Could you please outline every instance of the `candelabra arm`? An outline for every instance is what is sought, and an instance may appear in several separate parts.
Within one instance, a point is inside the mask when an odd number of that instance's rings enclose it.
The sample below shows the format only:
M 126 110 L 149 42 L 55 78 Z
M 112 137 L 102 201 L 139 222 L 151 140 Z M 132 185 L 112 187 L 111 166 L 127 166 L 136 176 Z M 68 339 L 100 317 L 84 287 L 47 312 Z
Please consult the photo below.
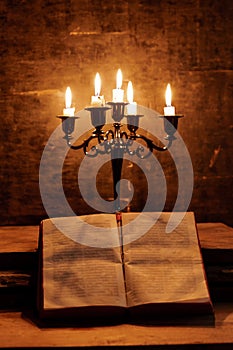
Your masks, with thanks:
M 123 131 L 125 132 L 121 132 L 120 136 L 122 139 L 125 138 L 127 140 L 129 137 L 127 133 L 128 132 Z
M 113 140 L 114 136 L 114 133 L 111 129 L 107 131 L 105 135 L 105 139 L 107 140 L 110 134 Z
M 81 144 L 75 145 L 71 144 L 70 139 L 68 138 L 66 138 L 67 142 L 67 144 L 70 148 L 74 150 L 83 149 L 84 154 L 90 156 L 90 157 L 94 157 L 98 154 L 96 153 L 106 153 L 103 151 L 98 150 L 94 145 L 92 148 L 92 150 L 95 150 L 96 152 L 92 154 L 89 153 L 88 150 L 87 151 L 90 141 L 96 138 L 98 139 L 100 145 L 100 141 L 102 141 L 102 137 L 98 134 L 93 133 L 88 139 L 84 140 Z
M 66 137 L 65 135 L 64 139 L 66 139 L 67 144 L 69 147 L 70 148 L 74 150 L 77 150 L 83 148 L 86 142 L 86 140 L 84 140 L 81 144 L 77 145 L 73 145 L 70 140 L 70 137 Z
M 169 138 L 169 141 L 167 145 L 163 147 L 161 147 L 153 143 L 153 141 L 145 136 L 138 134 L 134 134 L 133 136 L 129 136 L 131 137 L 129 138 L 134 140 L 137 139 L 141 139 L 145 141 L 147 146 L 151 153 L 154 149 L 155 150 L 162 152 L 168 150 L 168 149 L 172 144 L 173 138 Z

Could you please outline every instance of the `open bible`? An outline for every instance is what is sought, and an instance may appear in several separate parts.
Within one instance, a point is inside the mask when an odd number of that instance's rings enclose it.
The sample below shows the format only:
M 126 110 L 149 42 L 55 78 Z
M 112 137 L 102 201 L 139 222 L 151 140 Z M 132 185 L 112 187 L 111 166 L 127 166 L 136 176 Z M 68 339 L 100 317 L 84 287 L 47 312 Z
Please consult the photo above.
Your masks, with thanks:
M 161 213 L 155 223 L 153 213 L 122 213 L 122 222 L 116 222 L 116 214 L 96 214 L 84 216 L 59 218 L 43 220 L 40 225 L 39 256 L 38 310 L 40 319 L 69 320 L 76 320 L 81 323 L 88 321 L 107 319 L 112 320 L 154 322 L 160 323 L 176 319 L 185 319 L 205 317 L 212 319 L 213 311 L 208 289 L 196 228 L 193 212 L 184 213 L 183 219 L 172 232 L 166 233 L 166 226 L 172 213 Z

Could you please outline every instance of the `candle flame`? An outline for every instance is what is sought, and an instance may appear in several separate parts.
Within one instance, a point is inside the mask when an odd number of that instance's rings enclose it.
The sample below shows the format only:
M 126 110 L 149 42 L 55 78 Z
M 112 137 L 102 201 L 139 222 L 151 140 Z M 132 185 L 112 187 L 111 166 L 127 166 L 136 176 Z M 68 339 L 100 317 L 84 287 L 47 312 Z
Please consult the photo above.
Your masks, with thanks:
M 101 79 L 99 73 L 96 73 L 95 82 L 95 95 L 98 96 L 100 95 L 101 85 Z
M 172 95 L 171 88 L 170 84 L 168 84 L 166 90 L 165 96 L 166 104 L 167 106 L 171 106 Z
M 116 87 L 117 89 L 121 89 L 122 83 L 122 74 L 121 69 L 118 69 L 117 74 L 116 83 Z
M 65 100 L 66 108 L 70 108 L 72 103 L 72 93 L 70 87 L 67 87 L 65 95 Z
M 133 86 L 131 81 L 128 82 L 127 93 L 127 99 L 129 103 L 133 103 Z

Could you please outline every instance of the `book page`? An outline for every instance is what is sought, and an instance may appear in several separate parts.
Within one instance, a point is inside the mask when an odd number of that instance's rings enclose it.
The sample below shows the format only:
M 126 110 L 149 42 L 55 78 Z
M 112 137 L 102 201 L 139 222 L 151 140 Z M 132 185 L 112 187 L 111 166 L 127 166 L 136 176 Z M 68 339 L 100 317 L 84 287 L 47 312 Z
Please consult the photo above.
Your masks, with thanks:
M 162 213 L 158 220 L 147 233 L 140 238 L 124 246 L 124 256 L 127 294 L 128 305 L 132 306 L 149 303 L 186 302 L 204 302 L 209 300 L 209 296 L 197 237 L 194 217 L 193 213 L 190 212 L 185 214 L 184 218 L 177 228 L 172 233 L 166 233 L 165 230 L 170 214 L 171 213 Z M 146 221 L 151 219 L 150 213 L 146 213 L 142 219 L 141 224 L 133 225 L 133 219 L 138 215 L 135 213 L 123 213 L 123 225 L 131 221 L 130 228 L 132 236 L 137 237 L 138 231 L 146 225 Z M 124 234 L 124 226 L 123 227 L 123 236 Z
M 73 308 L 83 306 L 105 305 L 126 307 L 124 280 L 121 259 L 120 248 L 105 248 L 91 247 L 84 245 L 72 240 L 57 229 L 51 220 L 44 220 L 42 229 L 43 237 L 43 281 L 44 303 L 44 310 L 48 310 L 62 308 Z M 112 225 L 116 226 L 115 215 L 106 215 L 102 214 L 97 216 L 83 217 L 83 222 L 77 224 L 74 218 L 58 218 L 55 220 L 62 221 L 62 225 L 68 225 L 69 228 L 73 226 L 73 231 L 77 230 L 85 236 L 91 234 L 91 227 L 84 224 L 85 220 L 90 219 L 92 223 L 96 222 L 99 227 L 104 224 L 105 228 Z

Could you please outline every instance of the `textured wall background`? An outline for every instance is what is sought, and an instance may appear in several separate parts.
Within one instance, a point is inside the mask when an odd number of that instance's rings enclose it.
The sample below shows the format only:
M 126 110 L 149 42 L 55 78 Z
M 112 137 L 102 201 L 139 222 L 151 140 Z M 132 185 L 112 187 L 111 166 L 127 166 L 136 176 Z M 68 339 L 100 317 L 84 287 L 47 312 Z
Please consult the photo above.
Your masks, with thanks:
M 194 210 L 198 221 L 222 221 L 233 226 L 232 203 L 233 171 L 232 151 L 233 141 L 232 58 L 233 0 L 157 0 L 114 0 L 110 2 L 83 0 L 2 0 L 0 4 L 1 14 L 1 50 L 1 143 L 0 147 L 1 187 L 0 197 L 1 205 L 1 224 L 24 224 L 37 223 L 46 216 L 39 192 L 38 175 L 41 155 L 50 135 L 60 122 L 55 117 L 64 108 L 64 93 L 67 85 L 71 86 L 77 111 L 90 104 L 90 97 L 93 93 L 93 82 L 96 71 L 100 72 L 103 86 L 102 91 L 107 100 L 111 100 L 111 91 L 115 84 L 116 71 L 120 66 L 124 75 L 124 84 L 129 80 L 133 80 L 136 102 L 162 113 L 164 104 L 164 93 L 167 82 L 171 83 L 173 91 L 173 102 L 178 113 L 184 113 L 185 117 L 180 123 L 179 130 L 189 150 L 193 163 L 195 179 L 194 193 L 189 209 Z M 76 176 L 78 167 L 83 157 L 82 152 L 69 152 L 64 165 L 63 181 L 66 194 L 75 211 L 79 214 L 91 211 L 80 196 Z M 126 162 L 124 173 L 134 184 L 136 191 L 131 207 L 132 211 L 142 209 L 147 191 L 142 190 L 146 184 L 143 175 L 135 165 Z M 165 210 L 172 210 L 177 190 L 177 176 L 169 155 L 158 155 L 167 177 L 168 192 Z M 98 176 L 98 189 L 105 198 L 112 198 L 109 163 Z M 51 176 L 56 183 L 56 175 L 51 168 Z M 58 208 L 59 216 L 63 208 Z

